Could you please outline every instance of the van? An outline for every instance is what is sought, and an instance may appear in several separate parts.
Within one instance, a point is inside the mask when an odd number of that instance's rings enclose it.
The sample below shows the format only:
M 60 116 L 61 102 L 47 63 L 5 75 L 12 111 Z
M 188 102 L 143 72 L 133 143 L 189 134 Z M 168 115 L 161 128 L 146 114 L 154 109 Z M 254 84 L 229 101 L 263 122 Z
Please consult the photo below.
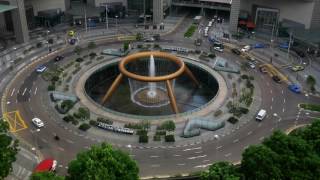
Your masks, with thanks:
M 256 120 L 261 121 L 264 119 L 267 113 L 266 110 L 262 109 L 258 112 L 258 113 L 256 117 Z

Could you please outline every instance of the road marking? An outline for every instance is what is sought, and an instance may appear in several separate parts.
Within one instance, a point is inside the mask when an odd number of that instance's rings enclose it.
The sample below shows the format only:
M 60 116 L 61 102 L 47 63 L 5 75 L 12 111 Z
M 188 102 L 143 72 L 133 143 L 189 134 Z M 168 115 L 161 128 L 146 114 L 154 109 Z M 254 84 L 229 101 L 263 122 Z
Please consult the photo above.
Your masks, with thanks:
M 226 154 L 223 156 L 227 157 L 231 156 L 231 153 L 227 153 L 229 154 Z
M 86 149 L 90 149 L 90 147 L 88 146 L 83 147 Z
M 188 151 L 195 150 L 202 149 L 202 147 L 197 147 L 195 148 L 185 149 L 182 151 Z
M 154 156 L 150 156 L 150 158 L 158 158 L 160 156 L 152 155 Z
M 211 165 L 212 164 L 206 164 L 202 165 L 194 166 L 194 168 L 205 168 Z
M 270 131 L 272 132 L 274 129 L 275 128 L 271 128 Z
M 258 139 L 261 141 L 264 139 L 264 136 L 263 136 Z
M 150 166 L 154 168 L 156 167 L 160 167 L 160 165 L 158 164 L 154 164 Z
M 37 88 L 36 86 L 34 93 L 35 96 L 37 92 Z
M 176 154 L 172 156 L 178 157 L 182 156 L 180 155 Z
M 75 144 L 74 143 L 72 140 L 66 139 L 66 143 L 67 142 L 71 144 Z
M 198 154 L 202 153 L 202 151 L 198 151 L 193 153 Z
M 306 111 L 305 115 L 309 115 L 311 113 L 307 112 Z
M 274 99 L 273 96 L 271 100 L 272 100 L 273 103 Z
M 62 168 L 64 166 L 62 165 L 58 165 L 58 167 Z
M 271 89 L 270 91 L 271 95 L 273 91 Z
M 252 134 L 252 131 L 250 131 L 246 134 L 248 135 Z
M 63 151 L 65 151 L 64 148 L 60 147 L 58 147 L 58 150 Z
M 239 139 L 236 139 L 232 142 L 235 143 L 239 141 Z
M 22 94 L 23 97 L 27 89 L 25 88 Z
M 285 105 L 286 100 L 285 98 L 283 102 Z
M 205 157 L 208 155 L 201 155 L 203 156 L 198 156 L 190 157 L 187 159 L 191 160 Z
M 12 97 L 15 91 L 15 87 L 12 91 L 11 95 Z
M 224 146 L 218 146 L 216 149 L 218 150 L 219 149 L 223 147 Z
M 272 106 L 270 106 L 271 111 L 272 110 Z
M 283 89 L 281 93 L 284 94 L 284 93 Z
M 186 164 L 184 163 L 179 163 L 181 164 L 177 164 L 177 166 L 184 166 Z
M 282 112 L 283 110 L 283 114 L 285 112 L 285 108 L 283 108 Z
M 48 143 L 48 141 L 46 139 L 42 138 L 41 139 L 42 141 L 46 143 Z

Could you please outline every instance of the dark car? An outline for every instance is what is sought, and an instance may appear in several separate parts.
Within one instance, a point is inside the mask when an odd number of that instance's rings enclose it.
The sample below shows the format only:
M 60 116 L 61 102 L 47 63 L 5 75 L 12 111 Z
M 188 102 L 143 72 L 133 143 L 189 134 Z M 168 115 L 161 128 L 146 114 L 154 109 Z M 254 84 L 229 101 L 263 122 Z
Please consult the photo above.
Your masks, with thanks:
M 277 76 L 273 76 L 272 78 L 275 82 L 280 83 L 281 83 L 281 79 Z
M 76 43 L 77 39 L 73 38 L 71 39 L 69 39 L 69 43 L 70 45 L 74 45 Z
M 239 55 L 242 53 L 237 49 L 235 48 L 231 50 L 234 54 Z
M 297 84 L 291 84 L 288 86 L 289 90 L 291 90 L 293 92 L 298 94 L 301 93 L 301 87 Z
M 64 56 L 59 56 L 61 55 L 55 57 L 55 61 L 59 61 L 64 59 Z

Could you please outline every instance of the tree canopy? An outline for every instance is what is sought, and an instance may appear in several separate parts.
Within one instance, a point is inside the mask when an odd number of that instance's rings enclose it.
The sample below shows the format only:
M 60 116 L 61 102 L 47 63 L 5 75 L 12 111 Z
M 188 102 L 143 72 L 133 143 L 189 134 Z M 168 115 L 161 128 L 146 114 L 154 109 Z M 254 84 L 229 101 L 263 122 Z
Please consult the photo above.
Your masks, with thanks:
M 8 176 L 8 175 L 12 170 L 12 164 L 15 160 L 16 162 L 16 157 L 15 157 L 18 151 L 17 146 L 18 148 L 18 141 L 16 140 L 14 140 L 7 134 L 8 130 L 8 126 L 7 122 L 0 120 L 0 179 L 3 179 Z
M 236 169 L 233 164 L 232 164 L 228 162 L 219 162 L 210 166 L 209 171 L 201 174 L 201 179 L 206 180 L 238 180 L 240 179 L 240 175 L 236 170 Z
M 138 174 L 139 170 L 136 162 L 131 159 L 129 155 L 119 150 L 113 149 L 111 145 L 109 145 L 104 143 L 99 146 L 92 146 L 90 150 L 78 154 L 75 160 L 74 160 L 69 163 L 69 167 L 68 171 L 69 175 L 66 179 L 79 180 L 98 180 L 102 179 L 115 180 L 138 180 Z

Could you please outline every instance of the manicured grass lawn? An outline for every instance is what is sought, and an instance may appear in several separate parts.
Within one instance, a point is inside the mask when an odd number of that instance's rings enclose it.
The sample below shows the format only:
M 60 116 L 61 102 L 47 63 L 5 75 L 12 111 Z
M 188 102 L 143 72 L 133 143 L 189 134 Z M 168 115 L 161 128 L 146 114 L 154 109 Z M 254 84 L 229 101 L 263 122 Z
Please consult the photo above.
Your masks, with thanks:
M 300 104 L 300 107 L 307 110 L 315 111 L 320 112 L 320 104 L 306 104 L 302 103 L 304 104 Z
M 184 37 L 191 37 L 194 33 L 197 28 L 197 26 L 195 25 L 191 25 L 186 32 L 185 31 Z

